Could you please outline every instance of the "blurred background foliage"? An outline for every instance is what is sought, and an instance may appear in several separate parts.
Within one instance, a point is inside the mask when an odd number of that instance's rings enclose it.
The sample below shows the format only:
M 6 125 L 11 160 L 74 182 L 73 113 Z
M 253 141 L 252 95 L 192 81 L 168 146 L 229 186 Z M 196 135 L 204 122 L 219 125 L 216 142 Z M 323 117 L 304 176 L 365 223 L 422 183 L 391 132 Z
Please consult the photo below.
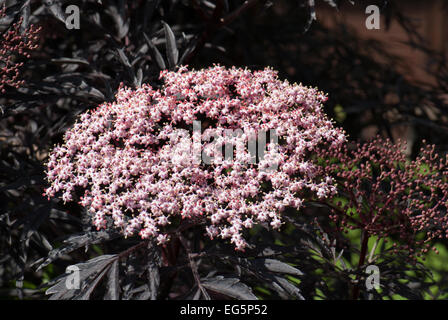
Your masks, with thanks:
M 5 32 L 15 20 L 25 25 L 40 25 L 39 46 L 25 62 L 20 76 L 26 83 L 19 89 L 10 88 L 0 96 L 0 298 L 43 298 L 47 284 L 62 274 L 67 266 L 109 253 L 127 249 L 138 240 L 123 241 L 110 236 L 106 243 L 95 235 L 82 243 L 68 242 L 72 247 L 37 272 L 37 267 L 50 252 L 67 244 L 67 237 L 74 234 L 87 235 L 91 231 L 84 212 L 76 205 L 47 200 L 41 195 L 45 186 L 45 163 L 48 152 L 57 143 L 79 114 L 113 98 L 121 82 L 133 87 L 145 82 L 157 86 L 160 70 L 184 64 L 200 69 L 216 63 L 259 69 L 269 66 L 279 71 L 279 77 L 317 87 L 330 95 L 325 111 L 349 134 L 351 140 L 365 140 L 377 134 L 408 141 L 410 158 L 415 157 L 424 140 L 436 144 L 439 154 L 448 151 L 448 127 L 447 6 L 445 1 L 323 1 L 203 0 L 112 0 L 108 1 L 92 0 L 54 1 L 46 0 L 1 0 L 7 6 L 7 14 L 0 22 L 0 32 Z M 295 288 L 300 287 L 300 294 L 270 272 L 262 282 L 252 275 L 246 278 L 259 298 L 348 299 L 349 282 L 356 275 L 357 249 L 361 235 L 353 231 L 345 236 L 354 248 L 333 247 L 317 229 L 310 233 L 320 236 L 305 241 L 304 230 L 317 227 L 312 222 L 316 209 L 311 207 L 301 222 L 291 220 L 282 233 L 254 230 L 251 236 L 263 249 L 266 243 L 274 243 L 279 251 L 274 255 L 299 268 L 306 276 L 288 275 L 285 279 Z M 366 292 L 362 298 L 410 298 L 443 299 L 448 297 L 448 253 L 446 240 L 436 244 L 440 253 L 429 252 L 420 266 L 395 266 L 385 267 L 383 281 L 395 286 L 382 288 L 378 296 Z M 367 30 L 364 25 L 366 5 L 377 4 L 381 9 L 381 30 Z M 65 25 L 65 7 L 75 4 L 80 8 L 80 30 L 68 30 Z M 400 257 L 387 255 L 388 246 L 384 244 L 384 261 L 399 261 Z M 210 265 L 217 270 L 227 270 L 229 266 L 218 266 L 210 254 Z M 206 248 L 222 247 L 225 252 L 225 244 L 205 243 Z M 295 248 L 295 255 L 281 253 L 283 248 Z M 279 285 L 273 289 L 266 285 L 266 278 Z M 196 237 L 192 231 L 185 236 L 190 240 Z M 424 270 L 423 265 L 430 269 L 434 279 Z M 207 262 L 202 262 L 203 272 L 207 273 Z

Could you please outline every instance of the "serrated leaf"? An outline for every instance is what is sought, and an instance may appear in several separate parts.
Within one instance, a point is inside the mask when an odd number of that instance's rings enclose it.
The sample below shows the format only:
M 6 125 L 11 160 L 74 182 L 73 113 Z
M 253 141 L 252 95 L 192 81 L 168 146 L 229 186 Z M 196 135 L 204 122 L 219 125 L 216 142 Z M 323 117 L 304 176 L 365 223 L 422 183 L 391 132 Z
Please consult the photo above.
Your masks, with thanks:
M 73 299 L 78 299 L 83 300 L 88 299 L 95 288 L 108 270 L 112 262 L 116 261 L 116 255 L 101 255 L 103 256 L 96 257 L 86 262 L 74 265 L 79 269 L 79 278 L 81 286 L 80 288 L 67 288 L 66 281 L 71 274 L 66 273 L 46 285 L 51 287 L 46 290 L 45 295 L 51 295 L 50 300 Z
M 308 3 L 309 12 L 309 16 L 306 24 L 304 30 L 304 32 L 307 32 L 310 28 L 312 24 L 317 18 L 315 6 L 315 0 L 308 0 L 307 5 Z
M 20 27 L 20 32 L 23 33 L 28 28 L 30 15 L 30 1 L 28 1 L 23 5 L 21 13 L 22 23 Z
M 171 29 L 167 23 L 163 22 L 166 44 L 166 51 L 169 64 L 170 68 L 172 68 L 177 65 L 179 53 L 177 48 L 176 41 L 174 34 Z
M 61 64 L 76 64 L 89 66 L 90 65 L 89 62 L 83 59 L 77 58 L 72 58 L 62 57 L 64 58 L 51 59 L 50 61 L 54 63 Z
M 124 66 L 128 73 L 130 77 L 134 84 L 134 86 L 138 86 L 138 81 L 131 64 L 125 53 L 123 48 L 117 48 L 117 50 L 120 60 Z
M 305 300 L 301 293 L 300 289 L 284 278 L 276 275 L 270 274 L 265 274 L 264 277 L 266 281 L 266 285 L 277 293 L 281 299 L 286 299 L 297 298 L 300 300 Z
M 137 76 L 136 74 L 137 82 L 137 86 L 141 86 L 143 78 L 143 72 L 141 68 L 140 67 L 137 71 Z
M 108 241 L 113 239 L 119 236 L 119 234 L 115 232 L 100 231 L 96 232 L 91 232 L 80 234 L 76 234 L 71 236 L 67 239 L 63 241 L 64 245 L 49 252 L 48 256 L 43 262 L 39 260 L 33 265 L 40 263 L 40 264 L 36 271 L 40 270 L 44 267 L 48 265 L 63 255 L 71 252 L 82 247 L 87 245 L 100 243 L 104 241 Z
M 266 258 L 268 259 L 256 259 L 254 262 L 255 265 L 260 268 L 263 268 L 271 272 L 277 273 L 290 274 L 288 275 L 300 276 L 304 274 L 301 271 L 294 267 L 288 264 L 276 259 L 272 259 Z
M 102 102 L 105 98 L 102 92 L 91 86 L 86 83 L 79 74 L 75 73 L 69 73 L 71 74 L 66 74 L 51 76 L 44 79 L 41 84 L 40 91 L 47 93 L 47 92 L 59 95 L 65 95 L 76 96 L 83 99 L 94 98 Z
M 107 291 L 104 297 L 104 300 L 119 300 L 119 261 L 117 260 L 113 262 L 113 263 L 109 270 L 108 275 Z
M 124 38 L 127 34 L 129 30 L 129 21 L 126 21 L 124 8 L 124 4 L 121 0 L 120 3 L 119 8 L 118 8 L 114 6 L 109 6 L 107 10 L 107 11 L 110 15 L 114 21 L 117 29 L 117 35 L 118 39 L 120 39 Z
M 96 277 L 93 277 L 93 280 L 89 282 L 85 281 L 86 284 L 83 289 L 78 295 L 74 297 L 74 300 L 88 300 L 95 289 L 99 283 L 103 278 L 105 275 L 109 270 L 110 266 L 106 266 Z
M 161 54 L 157 48 L 156 48 L 152 42 L 144 32 L 143 34 L 144 36 L 148 46 L 150 54 L 153 60 L 157 63 L 158 67 L 162 70 L 166 69 L 166 66 L 163 58 Z
M 305 300 L 301 293 L 300 289 L 296 286 L 286 279 L 282 277 L 274 276 L 275 281 L 284 289 L 288 292 L 288 294 L 301 300 Z
M 56 1 L 52 0 L 43 0 L 44 3 L 46 7 L 54 17 L 65 24 L 66 22 L 65 16 L 60 3 Z
M 339 6 L 339 2 L 341 1 L 337 0 L 325 0 L 323 1 L 327 3 L 331 6 L 335 8 L 338 8 Z
M 131 65 L 128 58 L 127 57 L 124 52 L 124 49 L 122 48 L 117 48 L 117 51 L 119 55 L 119 57 L 122 63 L 127 67 L 131 67 Z
M 148 250 L 149 248 L 148 263 L 147 267 L 148 277 L 148 284 L 150 292 L 149 298 L 154 301 L 157 297 L 158 291 L 160 284 L 160 271 L 159 269 L 162 263 L 160 254 L 158 248 L 150 244 Z
M 207 289 L 236 299 L 245 300 L 258 300 L 258 298 L 254 295 L 252 291 L 246 284 L 242 283 L 239 279 L 235 278 L 226 278 L 223 276 L 215 276 L 217 277 L 206 279 L 202 282 L 203 287 Z

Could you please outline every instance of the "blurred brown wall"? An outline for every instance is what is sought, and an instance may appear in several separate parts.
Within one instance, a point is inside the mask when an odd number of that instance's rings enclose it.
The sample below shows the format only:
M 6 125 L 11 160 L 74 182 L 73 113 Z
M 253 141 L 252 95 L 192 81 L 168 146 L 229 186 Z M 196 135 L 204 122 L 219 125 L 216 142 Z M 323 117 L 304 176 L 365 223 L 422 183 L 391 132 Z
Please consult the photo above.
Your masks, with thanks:
M 343 24 L 357 32 L 361 38 L 378 40 L 384 42 L 387 49 L 390 53 L 402 58 L 402 70 L 405 77 L 411 81 L 421 81 L 433 83 L 434 79 L 431 75 L 431 71 L 435 66 L 421 50 L 414 49 L 406 44 L 409 40 L 408 34 L 398 22 L 398 21 L 392 18 L 389 25 L 386 27 L 386 15 L 382 12 L 380 30 L 368 30 L 365 25 L 365 21 L 369 15 L 365 13 L 366 7 L 370 4 L 374 4 L 375 2 L 364 1 L 353 6 L 346 0 L 342 5 L 339 11 L 335 13 L 335 9 L 323 2 L 319 2 L 320 4 L 317 9 L 317 17 L 320 22 L 329 27 L 339 24 Z M 431 49 L 444 54 L 448 57 L 448 1 L 442 0 L 396 0 L 394 1 L 400 13 L 411 19 L 413 25 L 427 45 Z

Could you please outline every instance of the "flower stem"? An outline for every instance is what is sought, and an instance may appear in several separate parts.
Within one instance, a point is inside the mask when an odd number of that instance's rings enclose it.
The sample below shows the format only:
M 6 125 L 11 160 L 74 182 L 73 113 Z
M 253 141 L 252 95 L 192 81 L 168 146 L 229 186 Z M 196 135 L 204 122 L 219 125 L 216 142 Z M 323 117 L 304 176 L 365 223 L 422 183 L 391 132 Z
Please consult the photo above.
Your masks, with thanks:
M 364 264 L 367 252 L 369 236 L 367 231 L 365 229 L 362 233 L 361 240 L 361 249 L 360 256 L 358 264 L 358 272 L 363 264 Z M 354 300 L 358 300 L 360 291 L 360 286 L 359 279 L 360 281 L 360 276 L 357 277 L 358 282 L 355 286 L 353 290 L 353 294 L 352 299 Z

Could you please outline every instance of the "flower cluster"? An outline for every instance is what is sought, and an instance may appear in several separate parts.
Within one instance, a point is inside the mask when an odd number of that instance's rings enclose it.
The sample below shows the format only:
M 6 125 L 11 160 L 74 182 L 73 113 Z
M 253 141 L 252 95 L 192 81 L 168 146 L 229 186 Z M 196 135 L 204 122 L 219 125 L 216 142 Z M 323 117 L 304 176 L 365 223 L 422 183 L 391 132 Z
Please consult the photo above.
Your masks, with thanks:
M 22 23 L 22 17 L 17 22 L 13 24 L 6 30 L 0 34 L 0 92 L 3 93 L 6 91 L 5 87 L 8 86 L 18 88 L 24 84 L 24 80 L 18 80 L 19 74 L 19 70 L 22 66 L 24 62 L 16 62 L 17 59 L 21 57 L 26 58 L 30 57 L 28 51 L 37 48 L 38 33 L 40 29 L 34 26 L 31 26 L 22 33 L 20 31 L 20 27 Z M 0 10 L 0 19 L 5 17 L 6 8 L 2 7 Z
M 321 199 L 335 192 L 331 177 L 318 176 L 311 156 L 323 146 L 338 146 L 345 142 L 344 131 L 335 128 L 321 108 L 327 97 L 316 89 L 279 80 L 276 72 L 268 68 L 261 71 L 215 66 L 210 68 L 196 71 L 182 67 L 175 72 L 162 71 L 161 76 L 164 84 L 157 90 L 146 84 L 136 89 L 120 87 L 115 102 L 103 104 L 93 111 L 82 114 L 79 121 L 65 134 L 64 143 L 53 150 L 48 163 L 48 178 L 51 185 L 45 192 L 50 198 L 61 192 L 63 201 L 72 201 L 78 192 L 80 205 L 88 207 L 93 216 L 93 223 L 98 229 L 109 227 L 109 220 L 127 236 L 138 233 L 143 238 L 156 238 L 160 244 L 168 240 L 168 226 L 179 217 L 206 224 L 206 232 L 210 238 L 218 237 L 230 240 L 239 251 L 247 245 L 241 232 L 257 223 L 264 223 L 274 228 L 281 227 L 281 213 L 286 207 L 301 208 L 303 191 L 312 191 Z M 279 138 L 277 146 L 268 142 L 264 157 L 260 154 L 254 155 L 259 161 L 248 161 L 254 156 L 241 147 L 254 139 L 255 133 L 274 129 Z M 217 148 L 227 148 L 229 142 L 237 149 L 232 151 L 233 159 L 224 158 L 206 164 L 195 157 L 194 149 L 212 158 Z M 241 134 L 223 138 L 223 130 L 241 129 Z M 193 131 L 195 121 L 201 121 L 201 132 Z M 210 149 L 210 137 L 218 137 Z M 273 161 L 277 170 L 269 170 Z
M 333 208 L 332 219 L 343 229 L 358 229 L 363 230 L 370 236 L 374 235 L 382 238 L 391 237 L 396 239 L 400 244 L 394 243 L 395 250 L 402 249 L 409 251 L 410 255 L 420 255 L 421 251 L 426 252 L 430 246 L 429 242 L 436 238 L 448 238 L 448 158 L 440 158 L 434 151 L 434 146 L 422 148 L 418 157 L 412 161 L 407 160 L 404 152 L 405 144 L 400 142 L 396 144 L 387 139 L 378 137 L 369 143 L 361 144 L 350 150 L 346 144 L 341 148 L 330 148 L 322 154 L 324 164 L 321 168 L 325 173 L 336 177 L 339 184 L 338 196 L 334 197 L 330 203 Z

